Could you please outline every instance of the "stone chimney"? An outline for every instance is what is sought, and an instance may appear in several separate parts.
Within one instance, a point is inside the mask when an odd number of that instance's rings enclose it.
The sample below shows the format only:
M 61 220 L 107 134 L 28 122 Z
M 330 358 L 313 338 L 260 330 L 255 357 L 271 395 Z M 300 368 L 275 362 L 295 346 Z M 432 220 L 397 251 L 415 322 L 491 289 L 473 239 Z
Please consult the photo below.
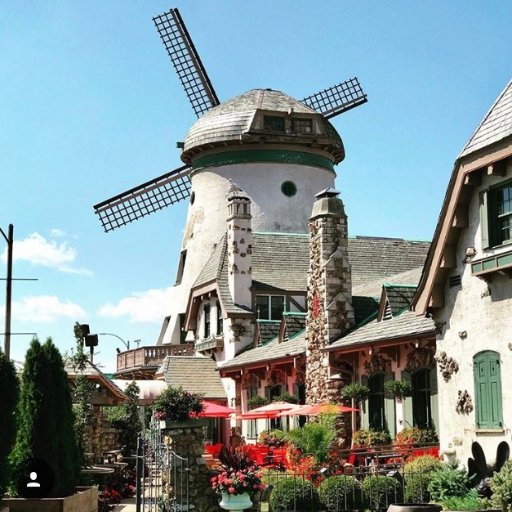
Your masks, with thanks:
M 233 301 L 236 305 L 245 306 L 251 309 L 251 293 L 250 289 L 252 282 L 252 254 L 251 201 L 238 186 L 232 183 L 227 195 L 228 205 L 227 229 L 228 279 L 229 288 Z
M 347 218 L 338 191 L 328 188 L 317 194 L 309 224 L 310 238 L 310 259 L 307 282 L 308 293 L 307 298 L 308 310 L 306 328 L 307 341 L 306 360 L 306 403 L 338 402 L 338 387 L 335 382 L 329 381 L 329 355 L 321 350 L 340 337 L 354 324 L 354 314 L 352 303 L 351 269 L 348 258 Z

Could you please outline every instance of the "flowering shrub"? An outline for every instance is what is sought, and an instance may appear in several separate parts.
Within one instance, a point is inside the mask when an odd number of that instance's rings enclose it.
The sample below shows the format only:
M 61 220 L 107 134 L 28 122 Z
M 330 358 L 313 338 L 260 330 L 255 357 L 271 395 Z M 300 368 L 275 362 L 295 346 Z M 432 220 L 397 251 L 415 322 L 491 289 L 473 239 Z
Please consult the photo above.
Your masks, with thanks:
M 159 420 L 178 421 L 184 421 L 195 417 L 203 411 L 202 397 L 200 395 L 188 392 L 180 387 L 176 388 L 169 386 L 158 397 L 155 401 L 153 408 L 155 418 Z
M 264 489 L 261 479 L 262 476 L 257 466 L 249 466 L 251 467 L 235 469 L 233 468 L 228 468 L 211 478 L 211 487 L 219 496 L 223 494 L 239 495 L 248 492 L 250 495 Z
M 390 443 L 391 439 L 389 433 L 384 431 L 377 431 L 370 429 L 361 429 L 353 434 L 352 439 L 353 447 L 370 447 L 378 445 L 385 445 Z
M 436 431 L 433 429 L 424 429 L 416 427 L 413 427 L 404 429 L 398 433 L 395 438 L 395 444 L 413 444 L 434 443 L 438 442 L 438 437 Z
M 260 433 L 258 441 L 262 444 L 273 447 L 281 447 L 285 445 L 285 433 L 281 430 L 276 429 L 272 430 L 265 430 Z

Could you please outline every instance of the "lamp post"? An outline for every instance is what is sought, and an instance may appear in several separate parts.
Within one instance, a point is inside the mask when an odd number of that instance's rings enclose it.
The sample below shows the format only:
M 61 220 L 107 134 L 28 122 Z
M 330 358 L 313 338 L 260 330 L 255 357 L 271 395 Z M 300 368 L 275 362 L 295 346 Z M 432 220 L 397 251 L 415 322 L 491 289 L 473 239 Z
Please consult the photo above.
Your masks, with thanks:
M 126 341 L 124 339 L 117 335 L 113 333 L 99 333 L 99 335 L 106 335 L 115 337 L 121 341 L 125 346 L 127 350 L 130 350 L 130 340 Z M 136 344 L 137 342 L 137 349 L 141 340 L 139 339 L 135 340 L 133 340 Z
M 9 224 L 7 236 L 0 227 L 0 231 L 7 243 L 7 265 L 6 288 L 5 320 L 4 341 L 4 352 L 7 358 L 10 358 L 11 321 L 12 284 L 12 270 L 13 248 L 13 233 L 14 229 L 13 224 Z

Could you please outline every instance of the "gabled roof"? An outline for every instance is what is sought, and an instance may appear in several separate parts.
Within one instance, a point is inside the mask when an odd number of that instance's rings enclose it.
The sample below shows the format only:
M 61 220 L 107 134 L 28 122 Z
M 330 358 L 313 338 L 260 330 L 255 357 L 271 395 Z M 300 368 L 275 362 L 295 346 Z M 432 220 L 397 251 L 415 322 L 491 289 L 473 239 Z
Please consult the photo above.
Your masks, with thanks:
M 219 365 L 219 371 L 253 365 L 254 366 L 274 360 L 291 357 L 304 354 L 306 349 L 306 341 L 305 332 L 304 330 L 287 341 L 279 342 L 277 338 L 262 346 L 250 349 L 243 352 L 227 362 Z
M 255 335 L 256 340 L 256 344 L 263 345 L 277 336 L 278 336 L 280 329 L 280 322 L 271 320 L 258 320 L 256 324 Z
M 413 340 L 418 337 L 431 336 L 435 336 L 435 328 L 434 321 L 430 318 L 419 316 L 410 311 L 406 311 L 401 314 L 388 320 L 382 321 L 375 320 L 359 328 L 340 339 L 332 343 L 326 350 L 331 351 L 331 350 L 350 349 L 355 346 L 365 345 L 380 342 L 404 340 Z
M 460 154 L 459 158 L 467 155 L 492 144 L 512 134 L 512 79 L 496 100 Z
M 168 385 L 174 387 L 181 387 L 187 391 L 203 395 L 205 398 L 226 399 L 226 394 L 219 375 L 216 368 L 216 363 L 211 358 L 195 356 L 167 356 L 156 373 L 157 376 L 162 376 Z
M 382 317 L 383 311 L 389 304 L 389 310 L 392 316 L 394 317 L 400 314 L 404 310 L 409 308 L 416 291 L 416 286 L 395 285 L 386 283 L 383 287 L 382 292 L 380 317 Z
M 446 192 L 431 246 L 425 264 L 417 292 L 412 304 L 417 313 L 424 314 L 429 307 L 442 307 L 444 298 L 444 284 L 448 270 L 442 266 L 448 246 L 456 247 L 461 231 L 457 225 L 457 210 L 462 208 L 467 216 L 468 198 L 473 193 L 472 182 L 478 182 L 478 177 L 489 172 L 497 164 L 512 156 L 512 129 L 510 108 L 512 104 L 512 82 L 509 82 L 455 162 Z

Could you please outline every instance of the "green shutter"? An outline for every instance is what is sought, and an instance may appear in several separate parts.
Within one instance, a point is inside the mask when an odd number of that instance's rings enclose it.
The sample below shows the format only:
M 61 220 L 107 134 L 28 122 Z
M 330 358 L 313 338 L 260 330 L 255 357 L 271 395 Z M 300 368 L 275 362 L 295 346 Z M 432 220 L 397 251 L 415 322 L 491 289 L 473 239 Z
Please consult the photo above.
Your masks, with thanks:
M 499 354 L 495 352 L 486 352 L 476 356 L 474 360 L 474 365 L 476 421 L 477 428 L 502 428 L 503 424 L 502 417 L 501 373 L 500 368 Z
M 413 426 L 413 411 L 412 402 L 413 398 L 412 397 L 406 397 L 403 401 L 403 417 L 404 423 L 403 428 L 409 428 Z M 401 379 L 407 382 L 412 385 L 412 375 L 408 370 L 404 370 L 401 374 Z
M 436 366 L 433 368 L 431 368 L 429 373 L 430 379 L 430 397 L 431 419 L 432 423 L 431 428 L 438 430 L 439 420 L 438 392 L 437 368 Z
M 482 248 L 484 249 L 490 247 L 489 234 L 489 217 L 488 196 L 488 192 L 487 190 L 480 193 L 479 198 L 480 223 L 481 227 L 481 232 Z
M 367 399 L 363 401 L 362 401 L 360 405 L 361 411 L 361 428 L 364 429 L 368 429 L 369 427 L 369 415 L 368 411 L 369 405 L 369 400 Z M 369 387 L 368 378 L 367 376 L 361 376 L 361 384 L 367 387 Z
M 396 432 L 396 409 L 395 398 L 390 393 L 389 397 L 386 392 L 384 402 L 385 426 L 389 433 L 392 439 L 394 439 Z M 384 384 L 388 381 L 394 380 L 394 372 L 387 372 L 384 377 Z

